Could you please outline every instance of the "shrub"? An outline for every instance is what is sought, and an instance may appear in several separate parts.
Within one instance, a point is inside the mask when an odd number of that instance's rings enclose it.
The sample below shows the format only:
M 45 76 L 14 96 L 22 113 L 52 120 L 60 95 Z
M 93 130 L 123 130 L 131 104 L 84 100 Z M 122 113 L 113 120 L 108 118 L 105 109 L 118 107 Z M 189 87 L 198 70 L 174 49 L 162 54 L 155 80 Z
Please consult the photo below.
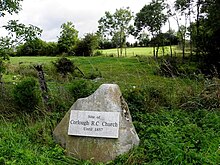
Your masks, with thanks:
M 178 69 L 178 65 L 177 60 L 173 59 L 169 59 L 167 60 L 163 60 L 159 66 L 159 71 L 158 69 L 159 75 L 160 75 L 168 77 L 172 77 L 180 75 L 179 74 Z
M 58 54 L 59 52 L 58 47 L 56 42 L 48 42 L 47 44 L 46 42 L 45 54 L 43 55 L 48 56 L 54 56 Z
M 17 48 L 17 56 L 40 56 L 45 55 L 46 42 L 41 40 L 42 39 L 33 39 L 35 40 L 28 41 L 18 47 Z
M 89 74 L 85 77 L 88 79 L 92 79 L 92 80 L 97 78 L 101 78 L 102 76 L 102 75 L 99 69 L 98 68 L 94 68 L 93 70 L 89 72 Z
M 196 78 L 196 74 L 199 74 L 200 72 L 196 63 L 191 61 L 187 61 L 187 58 L 183 63 L 183 61 L 177 58 L 164 57 L 166 58 L 161 60 L 163 61 L 159 64 L 159 67 L 157 71 L 157 74 L 168 77 L 174 77 L 178 76 L 179 77 L 183 77 Z
M 56 68 L 56 71 L 61 74 L 64 76 L 62 77 L 67 77 L 65 76 L 69 73 L 72 73 L 76 67 L 72 61 L 64 57 L 57 60 L 57 61 L 53 63 Z
M 86 34 L 84 38 L 77 42 L 79 43 L 76 44 L 75 51 L 75 55 L 78 56 L 92 56 L 94 55 L 94 51 L 98 48 L 98 39 L 97 35 L 88 33 L 89 34 Z M 96 54 L 99 55 L 101 54 Z
M 174 109 L 170 110 L 162 110 L 152 113 L 147 113 L 140 115 L 137 121 L 134 121 L 135 128 L 140 138 L 140 142 L 139 147 L 135 149 L 130 151 L 130 153 L 122 155 L 116 158 L 112 165 L 115 164 L 218 164 L 220 156 L 219 153 L 219 138 L 220 132 L 218 128 L 220 124 L 219 121 L 220 118 L 218 109 L 217 111 L 198 110 L 194 112 L 190 112 L 179 110 Z
M 192 93 L 188 92 L 184 95 L 182 95 L 180 103 L 180 107 L 186 110 L 196 110 L 204 108 L 208 110 L 211 110 L 220 108 L 220 83 L 219 79 L 212 78 L 214 79 L 210 80 L 208 78 L 205 82 L 205 84 L 202 91 L 200 93 L 196 94 L 195 92 L 191 94 Z
M 59 53 L 58 50 L 57 43 L 53 42 L 46 42 L 40 39 L 33 39 L 35 40 L 28 41 L 23 44 L 18 46 L 17 49 L 17 51 L 15 55 L 20 56 L 54 56 L 58 54 Z
M 27 112 L 32 112 L 38 104 L 39 102 L 40 95 L 38 91 L 36 80 L 32 78 L 29 77 L 24 79 L 15 86 L 13 92 L 14 101 L 19 108 L 21 110 Z
M 90 95 L 96 90 L 96 86 L 87 80 L 83 79 L 79 79 L 74 81 L 73 82 L 69 87 L 69 90 L 71 94 L 72 94 L 76 101 L 79 97 L 80 98 L 86 97 Z
M 160 107 L 164 107 L 169 106 L 167 98 L 162 90 L 158 88 L 145 86 L 146 87 L 135 87 L 134 85 L 133 89 L 126 92 L 125 93 L 125 97 L 127 101 L 133 117 L 135 121 L 136 119 L 140 114 L 144 114 L 147 112 L 151 112 L 156 110 Z
M 97 50 L 94 54 L 94 56 L 102 56 L 103 54 L 103 52 L 99 50 Z
M 21 65 L 23 64 L 19 65 L 19 66 L 16 72 L 18 74 L 25 77 L 25 76 L 28 77 L 36 77 L 37 79 L 38 75 L 37 77 L 37 72 L 36 71 L 32 65 Z

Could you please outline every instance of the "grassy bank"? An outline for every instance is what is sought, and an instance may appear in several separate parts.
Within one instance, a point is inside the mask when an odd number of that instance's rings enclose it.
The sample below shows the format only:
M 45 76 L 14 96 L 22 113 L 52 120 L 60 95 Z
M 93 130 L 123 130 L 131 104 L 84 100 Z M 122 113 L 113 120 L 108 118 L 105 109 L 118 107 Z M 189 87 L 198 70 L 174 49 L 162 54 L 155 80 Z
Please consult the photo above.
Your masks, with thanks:
M 214 164 L 218 164 L 220 159 L 220 119 L 219 102 L 220 83 L 219 79 L 206 79 L 201 75 L 193 75 L 195 76 L 184 75 L 172 77 L 167 77 L 161 76 L 158 71 L 160 65 L 150 58 L 146 57 L 115 58 L 111 57 L 71 57 L 77 67 L 78 66 L 85 76 L 80 75 L 77 71 L 64 78 L 56 72 L 52 62 L 56 60 L 56 57 L 13 57 L 8 65 L 7 73 L 3 77 L 5 81 L 5 89 L 0 101 L 0 164 L 92 164 L 90 160 L 84 161 L 79 160 L 65 156 L 65 150 L 55 143 L 52 136 L 52 132 L 57 124 L 62 118 L 77 98 L 87 96 L 97 89 L 98 86 L 103 83 L 117 83 L 120 87 L 130 109 L 135 127 L 141 140 L 140 146 L 110 162 L 107 164 Z M 45 74 L 50 94 L 50 100 L 51 112 L 47 112 L 41 102 L 31 112 L 24 112 L 21 107 L 17 106 L 14 101 L 13 90 L 25 77 L 32 77 L 37 80 L 37 74 L 33 67 L 36 64 L 43 64 Z

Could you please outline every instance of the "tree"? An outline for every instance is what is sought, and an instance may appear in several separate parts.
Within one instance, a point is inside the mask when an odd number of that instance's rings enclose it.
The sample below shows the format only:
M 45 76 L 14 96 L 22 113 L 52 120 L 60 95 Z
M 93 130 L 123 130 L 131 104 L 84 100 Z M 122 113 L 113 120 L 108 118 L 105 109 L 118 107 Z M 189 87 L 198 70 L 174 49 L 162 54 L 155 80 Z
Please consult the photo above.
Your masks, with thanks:
M 115 32 L 112 37 L 111 41 L 113 44 L 114 45 L 118 48 L 119 47 L 120 45 L 120 49 L 122 51 L 119 51 L 119 49 L 117 49 L 117 51 L 118 57 L 122 55 L 122 52 L 123 41 L 125 41 L 125 35 L 124 34 L 120 34 L 120 32 Z
M 189 19 L 189 23 L 190 25 L 192 23 L 191 19 L 191 15 L 193 10 L 192 4 L 192 0 L 176 0 L 174 4 L 175 11 L 175 17 L 179 30 L 178 28 L 179 37 L 181 42 L 182 50 L 182 57 L 184 60 L 185 56 L 185 46 L 187 30 L 187 23 Z M 192 46 L 191 33 L 192 33 L 190 30 L 190 53 L 192 56 Z M 183 24 L 180 23 L 181 17 L 185 18 L 184 19 Z
M 85 35 L 83 39 L 82 39 L 78 42 L 76 47 L 75 50 L 75 54 L 79 56 L 81 55 L 86 56 L 93 56 L 95 50 L 98 48 L 99 44 L 98 36 L 97 35 L 92 33 L 89 33 Z
M 186 58 L 185 57 L 185 53 L 186 39 L 187 27 L 183 25 L 180 25 L 178 20 L 178 30 L 177 34 L 179 41 L 180 39 L 180 44 L 182 48 L 182 59 Z
M 10 55 L 13 51 L 10 47 L 10 38 L 8 37 L 1 37 L 0 40 L 0 82 L 2 94 L 3 96 L 3 83 L 2 79 L 3 73 L 4 73 L 6 68 L 5 67 L 4 61 L 9 60 L 9 53 Z
M 74 47 L 77 42 L 78 38 L 78 32 L 75 28 L 75 27 L 72 22 L 68 22 L 61 25 L 61 27 L 60 37 L 58 39 L 58 45 L 59 51 L 60 53 L 64 53 L 71 54 L 73 51 Z
M 27 55 L 32 55 L 33 53 L 30 54 L 30 52 L 34 52 L 35 55 L 37 53 L 35 52 L 40 50 L 33 50 L 34 49 L 42 49 L 43 46 L 41 45 L 37 47 L 35 46 L 38 45 L 39 45 L 39 41 L 41 41 L 39 38 L 42 32 L 42 29 L 33 25 L 28 25 L 28 26 L 22 23 L 18 23 L 20 22 L 17 20 L 10 20 L 7 25 L 2 26 L 8 31 L 8 37 L 5 38 L 8 40 L 9 40 L 8 45 L 8 47 L 12 50 L 16 49 L 17 46 L 20 46 L 17 48 L 24 48 L 22 54 L 19 55 L 24 55 L 29 54 Z M 19 51 L 18 49 L 18 55 L 19 53 L 20 49 Z M 6 50 L 8 50 L 7 47 Z M 23 44 L 24 43 L 26 44 Z
M 11 14 L 12 15 L 14 13 L 18 13 L 21 9 L 20 2 L 24 0 L 1 0 L 0 3 L 0 17 L 4 17 L 6 14 L 7 13 Z
M 28 25 L 22 24 L 24 23 L 19 23 L 19 21 L 17 20 L 10 20 L 7 25 L 2 26 L 9 32 L 8 35 L 11 36 L 12 40 L 12 42 L 15 44 L 11 46 L 15 46 L 21 44 L 21 43 L 34 40 L 40 37 L 43 30 L 36 26 L 30 24 Z
M 2 89 L 3 87 L 2 76 L 4 69 L 5 71 L 4 64 L 4 60 L 9 60 L 8 53 L 11 52 L 11 48 L 9 46 L 11 43 L 11 38 L 9 37 L 5 37 L 7 38 L 1 38 L 0 41 L 0 82 Z M 0 17 L 4 17 L 8 12 L 10 14 L 17 13 L 21 10 L 20 2 L 23 0 L 1 0 L 0 3 Z
M 59 53 L 58 48 L 57 44 L 58 46 L 57 42 L 48 42 L 46 43 L 45 54 L 43 55 L 48 56 L 54 56 L 58 54 Z
M 171 26 L 170 17 L 174 16 L 173 15 L 171 8 L 171 6 L 168 2 L 166 5 L 167 15 L 168 16 L 167 19 L 169 27 L 169 29 L 168 33 L 171 34 L 172 32 Z M 171 58 L 173 55 L 172 45 L 171 41 L 172 43 L 171 38 L 168 38 L 171 40 L 169 40 L 170 54 Z
M 148 46 L 150 41 L 149 36 L 146 32 L 142 32 L 137 38 L 139 42 L 139 45 L 145 47 L 147 47 Z
M 20 56 L 41 56 L 46 55 L 46 50 L 45 52 L 47 45 L 47 44 L 45 41 L 41 41 L 43 40 L 36 38 L 38 39 L 31 40 L 26 42 L 22 45 L 18 46 L 17 51 L 17 55 Z
M 123 9 L 125 8 L 116 9 L 115 13 L 113 14 L 112 14 L 109 12 L 105 12 L 105 16 L 101 17 L 102 18 L 98 21 L 99 25 L 99 30 L 98 32 L 104 36 L 110 36 L 115 38 L 116 37 L 118 39 L 113 39 L 118 41 L 117 44 L 117 49 L 119 46 L 120 50 L 120 54 L 118 54 L 118 56 L 122 56 L 123 46 L 125 45 L 126 41 L 126 37 L 130 34 L 131 24 L 130 24 L 133 17 L 133 16 L 129 8 L 127 7 L 127 8 Z
M 197 32 L 196 43 L 198 51 L 203 54 L 205 58 L 204 59 L 202 68 L 206 73 L 210 74 L 212 69 L 214 69 L 219 75 L 220 69 L 220 19 L 220 10 L 219 12 L 220 5 L 220 1 L 218 0 L 205 0 L 201 5 L 201 9 L 200 13 L 202 14 L 199 19 L 199 27 Z
M 103 39 L 99 40 L 99 48 L 104 49 L 109 49 L 117 47 L 115 46 L 113 42 L 112 44 L 112 41 L 108 39 Z
M 136 32 L 137 34 L 141 32 L 146 28 L 150 32 L 152 37 L 155 38 L 156 36 L 157 35 L 161 33 L 161 30 L 163 23 L 164 25 L 167 20 L 167 16 L 163 13 L 164 8 L 165 10 L 165 5 L 163 1 L 164 0 L 153 0 L 149 5 L 145 5 L 140 11 L 140 12 L 136 14 L 135 21 Z M 156 59 L 158 56 L 158 48 L 160 47 L 157 47 L 157 51 L 155 48 L 157 43 L 153 43 L 153 54 Z

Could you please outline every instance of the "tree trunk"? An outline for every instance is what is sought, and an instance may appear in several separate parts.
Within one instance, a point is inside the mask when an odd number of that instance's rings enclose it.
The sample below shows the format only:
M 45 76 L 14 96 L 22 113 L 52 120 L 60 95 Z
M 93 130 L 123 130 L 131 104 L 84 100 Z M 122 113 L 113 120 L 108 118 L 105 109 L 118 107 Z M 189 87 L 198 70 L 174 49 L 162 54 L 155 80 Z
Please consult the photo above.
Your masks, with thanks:
M 195 43 L 197 44 L 195 44 L 196 50 L 196 57 L 198 54 L 198 50 L 199 52 L 198 47 L 197 43 L 199 42 L 197 42 L 199 34 L 199 28 L 200 24 L 199 20 L 200 10 L 201 0 L 198 0 L 197 5 L 196 3 L 197 9 L 197 14 L 196 18 L 197 16 L 196 21 L 196 39 Z
M 153 56 L 156 60 L 156 57 L 155 46 L 153 44 Z
M 158 59 L 158 53 L 159 49 L 159 45 L 158 43 L 156 50 L 156 59 Z
M 162 51 L 162 55 L 164 56 L 165 55 L 164 42 L 164 38 L 163 38 Z
M 170 40 L 170 53 L 171 59 L 173 57 L 172 50 L 172 45 Z
M 181 32 L 179 21 L 177 16 L 176 15 L 176 19 L 179 30 L 180 35 L 182 44 L 182 60 L 184 60 L 185 56 L 185 29 L 184 32 L 182 30 Z M 185 27 L 186 29 L 186 22 L 187 18 L 186 17 L 186 13 L 185 16 Z
M 172 49 L 171 38 L 169 39 L 170 47 L 170 55 L 172 59 Z M 169 30 L 170 33 L 171 31 L 170 21 L 168 17 Z
M 122 57 L 123 49 L 121 45 L 120 48 L 120 57 Z
M 193 52 L 192 39 L 192 30 L 191 27 L 189 33 L 190 31 L 190 56 L 192 56 Z M 189 11 L 189 20 L 190 26 L 192 22 L 191 19 L 191 6 L 190 4 Z
M 182 43 L 182 58 L 184 61 L 185 57 L 185 40 L 183 40 Z
M 120 56 L 122 57 L 123 50 L 121 49 L 123 49 L 122 40 L 122 29 L 120 29 L 120 41 L 119 39 L 120 43 Z

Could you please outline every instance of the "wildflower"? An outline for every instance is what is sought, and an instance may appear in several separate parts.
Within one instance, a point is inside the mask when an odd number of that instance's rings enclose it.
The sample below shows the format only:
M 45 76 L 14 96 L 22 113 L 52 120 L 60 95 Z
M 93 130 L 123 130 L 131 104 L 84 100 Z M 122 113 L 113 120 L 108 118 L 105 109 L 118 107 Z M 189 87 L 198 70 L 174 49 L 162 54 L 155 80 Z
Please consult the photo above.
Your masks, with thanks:
M 16 80 L 17 76 L 14 75 L 13 78 L 13 80 Z

